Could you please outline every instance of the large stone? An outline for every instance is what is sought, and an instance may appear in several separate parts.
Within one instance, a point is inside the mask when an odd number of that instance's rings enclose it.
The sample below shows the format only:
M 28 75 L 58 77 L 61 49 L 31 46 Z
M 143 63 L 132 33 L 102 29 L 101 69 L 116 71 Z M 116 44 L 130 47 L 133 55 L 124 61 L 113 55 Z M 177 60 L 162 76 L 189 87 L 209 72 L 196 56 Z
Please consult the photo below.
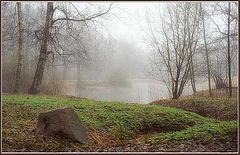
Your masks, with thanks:
M 72 108 L 65 108 L 63 109 L 59 109 L 39 114 L 37 126 L 36 131 L 37 134 L 41 134 L 45 136 L 50 136 L 54 137 L 54 136 L 58 135 L 62 137 L 67 137 L 75 141 L 79 142 L 84 143 L 88 141 L 88 136 L 86 128 L 82 125 L 77 115 Z

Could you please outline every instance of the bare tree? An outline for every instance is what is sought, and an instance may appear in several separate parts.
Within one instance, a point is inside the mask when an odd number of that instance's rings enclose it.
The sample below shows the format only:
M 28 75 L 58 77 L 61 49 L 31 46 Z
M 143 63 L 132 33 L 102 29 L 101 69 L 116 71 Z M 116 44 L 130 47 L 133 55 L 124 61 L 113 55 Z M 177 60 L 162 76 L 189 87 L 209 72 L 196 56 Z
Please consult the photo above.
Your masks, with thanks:
M 48 2 L 47 7 L 46 21 L 45 26 L 43 32 L 41 47 L 40 51 L 40 55 L 38 61 L 37 68 L 34 77 L 33 82 L 29 91 L 29 94 L 36 94 L 38 89 L 39 89 L 39 85 L 41 84 L 42 79 L 45 65 L 48 53 L 49 54 L 51 53 L 47 50 L 48 46 L 48 42 L 50 38 L 51 27 L 54 10 L 53 7 L 53 2 Z
M 17 2 L 16 4 L 17 6 L 18 22 L 18 55 L 17 60 L 18 64 L 17 62 L 16 78 L 14 92 L 17 93 L 19 91 L 19 87 L 21 78 L 21 74 L 23 63 L 23 35 L 22 18 L 21 2 Z
M 100 17 L 106 14 L 110 11 L 111 7 L 111 4 L 109 7 L 106 11 L 100 11 L 94 14 L 86 16 L 82 15 L 78 9 L 71 3 L 73 5 L 77 12 L 77 16 L 73 16 L 71 17 L 68 12 L 64 9 L 60 7 L 53 7 L 53 2 L 48 2 L 47 7 L 46 19 L 45 26 L 41 34 L 41 30 L 37 31 L 36 36 L 39 34 L 43 35 L 40 37 L 41 43 L 40 55 L 38 60 L 37 69 L 36 69 L 32 84 L 30 90 L 29 88 L 29 93 L 31 94 L 35 94 L 39 91 L 41 82 L 43 77 L 44 69 L 45 64 L 49 54 L 53 54 L 54 56 L 54 52 L 52 50 L 48 50 L 49 42 L 53 41 L 53 37 L 51 33 L 52 28 L 58 29 L 56 28 L 62 27 L 63 22 L 67 23 L 67 29 L 72 32 L 71 26 L 70 28 L 69 25 L 73 25 L 73 22 L 82 22 L 87 23 L 88 21 L 92 21 L 96 18 Z M 61 17 L 54 19 L 53 18 L 54 12 L 57 10 L 63 13 L 65 17 Z M 60 43 L 56 44 L 61 47 Z M 69 54 L 68 54 L 64 56 L 69 56 Z M 61 25 L 56 25 L 59 24 Z
M 194 93 L 198 92 L 197 91 L 196 89 L 195 74 L 195 67 L 193 61 L 193 56 L 190 60 L 190 74 L 191 84 L 193 92 Z M 194 51 L 196 51 L 196 45 L 195 43 Z
M 2 31 L 1 36 L 1 52 L 2 60 L 1 58 L 2 64 L 2 90 L 8 92 L 13 92 L 15 85 L 16 77 L 16 71 L 17 65 L 16 60 L 16 54 L 17 48 L 16 46 L 18 41 L 18 37 L 15 37 L 18 35 L 17 26 L 17 14 L 16 3 L 6 2 L 5 3 L 1 3 L 1 27 Z
M 234 57 L 234 45 L 232 44 L 236 39 L 237 41 L 236 37 L 238 33 L 237 28 L 236 28 L 238 24 L 238 11 L 237 13 L 238 8 L 238 4 L 235 2 L 228 2 L 224 3 L 217 3 L 214 7 L 213 14 L 216 13 L 224 15 L 223 17 L 224 27 L 224 31 L 222 28 L 223 26 L 221 26 L 212 19 L 213 24 L 216 26 L 217 30 L 217 32 L 221 35 L 216 39 L 221 42 L 222 42 L 222 47 L 225 49 L 226 53 L 226 74 L 228 78 L 228 87 L 229 97 L 233 96 L 232 95 L 232 66 L 233 60 L 236 55 Z
M 204 43 L 206 58 L 207 65 L 208 81 L 209 95 L 212 96 L 211 85 L 211 75 L 210 71 L 211 71 L 209 59 L 209 54 L 207 42 L 206 38 L 206 34 L 205 21 L 205 13 L 204 9 L 202 5 L 202 3 L 200 3 L 201 13 L 202 19 L 203 35 Z
M 231 58 L 230 54 L 231 56 L 230 45 L 230 30 L 231 22 L 230 20 L 231 16 L 230 18 L 231 12 L 231 4 L 232 3 L 228 2 L 228 14 L 227 19 L 228 17 L 227 30 L 227 43 L 228 51 L 227 49 L 228 53 L 227 51 L 228 55 L 227 53 L 228 67 L 228 73 L 229 89 L 229 95 L 231 98 L 232 94 L 232 86 L 231 71 Z
M 227 76 L 223 71 L 225 69 L 226 63 L 224 60 L 226 60 L 225 57 L 224 52 L 225 52 L 223 48 L 222 50 L 222 46 L 221 43 L 217 42 L 219 43 L 214 44 L 212 48 L 212 52 L 214 56 L 214 60 L 216 61 L 212 61 L 211 66 L 211 76 L 215 85 L 215 87 L 216 89 L 227 88 L 227 84 L 226 80 Z
M 198 3 L 178 3 L 174 5 L 172 4 L 167 6 L 169 19 L 168 21 L 161 18 L 162 29 L 161 33 L 165 39 L 160 41 L 160 36 L 157 36 L 158 32 L 159 25 L 154 27 L 147 15 L 147 20 L 149 27 L 151 38 L 150 44 L 154 51 L 157 51 L 153 62 L 153 66 L 160 75 L 165 74 L 157 79 L 164 80 L 168 89 L 171 94 L 171 98 L 175 99 L 179 98 L 182 93 L 184 89 L 185 85 L 189 79 L 191 73 L 193 76 L 192 60 L 194 53 L 195 53 L 198 35 L 199 19 L 199 14 L 200 12 Z M 152 70 L 151 74 L 156 77 L 153 70 Z M 165 76 L 168 79 L 164 79 Z

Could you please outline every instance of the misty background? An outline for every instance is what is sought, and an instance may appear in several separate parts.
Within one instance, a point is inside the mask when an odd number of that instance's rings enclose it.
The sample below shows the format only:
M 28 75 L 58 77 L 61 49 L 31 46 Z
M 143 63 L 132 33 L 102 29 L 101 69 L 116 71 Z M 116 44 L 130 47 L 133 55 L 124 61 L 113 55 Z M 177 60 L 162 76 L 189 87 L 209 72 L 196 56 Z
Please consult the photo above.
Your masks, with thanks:
M 51 33 L 57 35 L 55 42 L 47 47 L 57 52 L 48 56 L 41 86 L 41 93 L 56 95 L 67 95 L 88 98 L 98 100 L 118 101 L 142 103 L 148 103 L 163 98 L 169 98 L 170 95 L 165 83 L 161 77 L 157 76 L 154 77 L 149 74 L 152 70 L 155 49 L 152 46 L 149 24 L 152 23 L 152 27 L 156 28 L 161 25 L 160 14 L 167 13 L 169 2 L 92 2 L 88 3 L 84 2 L 54 2 L 54 5 L 64 10 L 68 10 L 64 13 L 74 18 L 77 13 L 77 9 L 83 11 L 79 14 L 94 14 L 94 12 L 105 10 L 112 4 L 111 10 L 105 15 L 90 22 L 74 23 L 58 25 L 61 29 L 53 28 Z M 39 54 L 40 46 L 40 42 L 38 38 L 41 34 L 37 30 L 43 27 L 45 19 L 47 2 L 22 2 L 23 22 L 24 31 L 23 70 L 20 89 L 22 93 L 26 93 L 31 85 Z M 14 2 L 6 2 L 2 4 L 2 53 L 2 91 L 7 93 L 13 91 L 17 61 L 16 62 L 18 44 L 16 43 L 17 35 L 16 27 L 17 23 L 16 16 L 16 7 Z M 207 2 L 204 3 L 208 18 L 206 20 L 207 33 L 209 48 L 209 55 L 212 68 L 221 67 L 221 76 L 226 80 L 227 78 L 226 55 L 222 54 L 226 52 L 226 38 L 222 38 L 218 30 L 226 31 L 225 14 L 218 8 L 223 8 L 228 2 Z M 196 76 L 196 87 L 197 91 L 206 90 L 208 89 L 207 77 L 202 36 L 200 36 L 200 42 L 195 55 L 194 60 Z M 232 68 L 231 72 L 233 81 L 233 86 L 237 87 L 237 35 L 233 35 L 231 47 L 232 59 Z M 193 92 L 191 87 L 190 80 L 188 80 L 184 89 L 183 95 L 191 95 Z M 232 25 L 232 33 L 237 34 L 238 20 Z M 64 14 L 60 11 L 54 13 L 54 18 L 61 18 Z M 159 41 L 164 43 L 163 36 L 159 35 Z M 232 4 L 236 11 L 239 6 Z M 214 79 L 212 79 L 212 87 L 215 87 Z M 167 19 L 167 15 L 163 17 Z

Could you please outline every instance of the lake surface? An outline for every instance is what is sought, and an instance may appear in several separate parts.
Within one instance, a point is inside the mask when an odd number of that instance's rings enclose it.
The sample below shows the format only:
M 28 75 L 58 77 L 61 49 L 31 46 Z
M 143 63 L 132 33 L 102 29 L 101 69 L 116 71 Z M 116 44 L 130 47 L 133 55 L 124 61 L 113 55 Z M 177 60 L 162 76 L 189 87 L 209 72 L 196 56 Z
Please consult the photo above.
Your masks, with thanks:
M 117 86 L 112 86 L 101 84 L 96 84 L 96 81 L 86 81 L 87 85 L 83 82 L 79 84 L 78 82 L 73 80 L 65 82 L 66 89 L 65 90 L 65 94 L 68 95 L 87 98 L 92 99 L 104 101 L 119 101 L 133 103 L 140 103 L 144 104 L 149 103 L 153 101 L 165 98 L 169 98 L 168 91 L 164 83 L 159 81 L 147 79 L 131 79 L 131 86 L 129 87 Z M 205 79 L 196 81 L 196 86 L 198 91 L 204 90 L 208 89 L 207 81 Z M 188 84 L 185 89 L 183 93 L 183 95 L 191 95 L 192 93 L 192 89 L 190 85 L 191 84 Z

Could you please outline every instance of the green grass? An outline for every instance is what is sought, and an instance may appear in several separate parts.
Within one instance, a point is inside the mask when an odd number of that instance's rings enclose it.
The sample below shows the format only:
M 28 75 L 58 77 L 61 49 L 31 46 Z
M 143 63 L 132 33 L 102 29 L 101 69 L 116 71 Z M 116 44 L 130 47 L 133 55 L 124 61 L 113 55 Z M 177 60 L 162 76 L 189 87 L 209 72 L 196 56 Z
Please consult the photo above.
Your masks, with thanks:
M 135 134 L 142 131 L 145 132 L 148 130 L 154 130 L 154 128 L 165 131 L 180 130 L 192 126 L 196 124 L 200 124 L 204 123 L 208 121 L 214 121 L 207 118 L 202 117 L 194 113 L 184 111 L 178 109 L 160 106 L 132 104 L 127 103 L 113 102 L 103 102 L 91 100 L 82 99 L 66 98 L 62 98 L 47 96 L 14 95 L 3 95 L 3 125 L 7 127 L 11 127 L 17 123 L 17 126 L 24 126 L 24 122 L 32 121 L 37 118 L 38 114 L 42 112 L 59 108 L 68 107 L 73 107 L 82 122 L 90 129 L 94 129 L 102 131 L 114 138 L 122 140 L 131 138 Z M 6 120 L 11 117 L 12 121 Z M 10 115 L 7 113 L 11 111 Z
M 72 148 L 87 148 L 91 147 L 95 144 L 103 142 L 97 142 L 95 138 L 90 138 L 90 142 L 83 145 L 61 141 L 57 141 L 53 139 L 46 143 L 39 142 L 39 139 L 33 136 L 29 135 L 28 130 L 31 127 L 35 127 L 37 118 L 39 113 L 65 107 L 72 107 L 77 114 L 81 121 L 87 128 L 89 132 L 89 135 L 96 131 L 109 140 L 119 141 L 123 143 L 138 136 L 141 134 L 150 134 L 154 132 L 164 133 L 166 134 L 154 136 L 153 141 L 156 141 L 164 139 L 169 140 L 179 139 L 192 138 L 196 135 L 202 135 L 207 129 L 211 129 L 213 132 L 209 133 L 210 135 L 224 132 L 236 127 L 233 122 L 221 122 L 221 121 L 204 117 L 192 112 L 182 110 L 177 108 L 155 105 L 149 105 L 133 104 L 117 102 L 104 102 L 85 99 L 66 97 L 58 97 L 42 95 L 2 95 L 2 114 L 3 118 L 2 122 L 3 132 L 3 148 L 6 150 L 11 147 L 16 148 L 25 148 L 28 150 L 45 150 L 43 151 L 55 150 L 60 151 L 61 149 Z M 204 138 L 204 136 L 198 138 Z
M 164 142 L 179 141 L 196 140 L 207 141 L 220 140 L 224 140 L 230 138 L 235 135 L 236 135 L 237 131 L 237 122 L 235 121 L 222 121 L 224 122 L 214 123 L 208 123 L 197 125 L 194 126 L 181 131 L 165 133 L 156 134 L 152 135 L 146 139 L 147 138 L 143 138 L 142 141 L 146 140 L 144 141 L 147 143 L 159 143 Z

